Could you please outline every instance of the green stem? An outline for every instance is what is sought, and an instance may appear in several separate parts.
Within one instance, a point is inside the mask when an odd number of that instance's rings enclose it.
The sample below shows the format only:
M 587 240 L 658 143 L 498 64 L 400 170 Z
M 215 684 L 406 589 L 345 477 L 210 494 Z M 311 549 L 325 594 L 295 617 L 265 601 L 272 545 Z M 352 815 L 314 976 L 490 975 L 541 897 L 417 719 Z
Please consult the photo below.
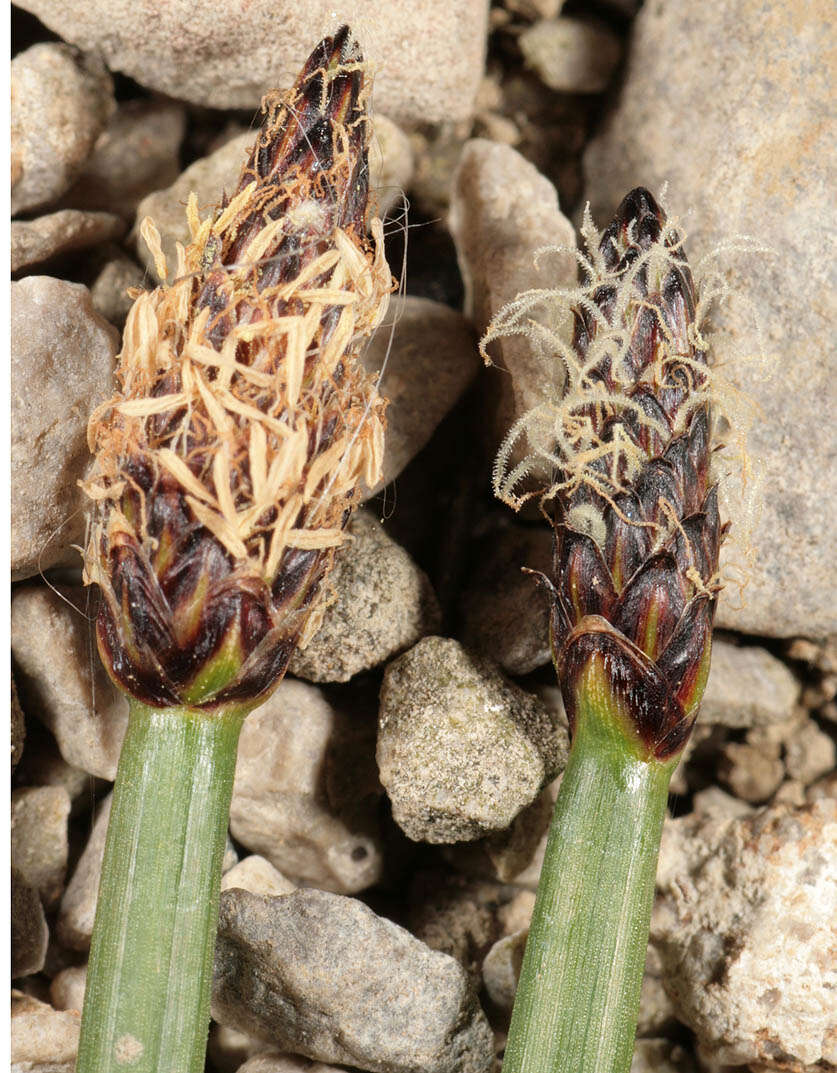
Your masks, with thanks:
M 154 709 L 131 700 L 129 725 L 120 758 L 109 825 L 88 970 L 77 1073 L 158 1073 L 198 1073 L 203 1070 L 209 1015 L 209 997 L 221 874 L 238 739 L 245 712 L 241 708 L 213 714 L 187 708 Z
M 669 781 L 677 760 L 662 762 L 638 756 L 635 733 L 626 732 L 614 699 L 591 690 L 580 696 L 572 748 L 555 807 L 506 1048 L 502 1073 L 628 1073 L 631 1063 L 652 906 L 656 867 Z

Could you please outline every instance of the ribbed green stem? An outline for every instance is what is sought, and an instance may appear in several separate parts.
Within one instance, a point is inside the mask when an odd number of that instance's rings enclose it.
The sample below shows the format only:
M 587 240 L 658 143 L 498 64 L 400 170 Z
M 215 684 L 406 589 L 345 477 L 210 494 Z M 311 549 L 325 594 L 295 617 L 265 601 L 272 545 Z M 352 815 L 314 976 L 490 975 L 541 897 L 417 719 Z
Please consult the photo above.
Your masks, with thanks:
M 109 826 L 88 970 L 77 1073 L 200 1073 L 203 1069 L 209 1017 L 209 996 L 221 874 L 239 733 L 245 713 L 240 709 L 210 714 L 186 708 L 154 709 L 132 701 L 129 724 L 119 763 Z
M 669 781 L 676 761 L 643 760 L 637 752 L 635 735 L 622 729 L 612 699 L 588 692 L 579 699 L 574 740 L 554 811 L 505 1054 L 503 1073 L 626 1073 L 630 1069 L 652 907 L 655 874 Z

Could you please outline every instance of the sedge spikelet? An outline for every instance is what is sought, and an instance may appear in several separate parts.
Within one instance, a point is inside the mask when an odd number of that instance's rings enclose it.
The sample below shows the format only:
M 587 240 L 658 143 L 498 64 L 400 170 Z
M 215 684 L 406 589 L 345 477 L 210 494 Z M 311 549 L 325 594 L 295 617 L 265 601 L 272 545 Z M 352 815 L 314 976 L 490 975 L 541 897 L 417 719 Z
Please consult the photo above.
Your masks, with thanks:
M 384 316 L 393 281 L 384 260 L 381 221 L 367 218 L 368 83 L 362 55 L 345 27 L 316 47 L 290 92 L 270 94 L 263 100 L 263 122 L 234 194 L 202 222 L 194 196 L 187 207 L 193 242 L 179 251 L 174 280 L 137 297 L 126 324 L 118 371 L 119 392 L 90 419 L 89 438 L 97 460 L 86 490 L 97 506 L 85 557 L 85 579 L 102 590 L 97 632 L 100 653 L 114 681 L 139 701 L 158 707 L 185 704 L 197 709 L 257 702 L 279 681 L 294 649 L 315 628 L 322 605 L 320 589 L 357 498 L 358 482 L 376 483 L 382 458 L 384 401 L 357 358 L 360 347 Z M 141 226 L 163 277 L 167 271 L 155 228 L 148 219 Z
M 576 297 L 572 343 L 554 342 L 566 374 L 566 387 L 551 416 L 552 442 L 542 455 L 552 463 L 554 479 L 544 498 L 550 502 L 554 533 L 553 577 L 542 579 L 550 594 L 552 652 L 571 726 L 582 680 L 594 667 L 614 690 L 641 752 L 662 761 L 681 752 L 696 715 L 709 670 L 712 623 L 717 593 L 719 547 L 725 531 L 719 520 L 717 484 L 712 473 L 711 377 L 698 315 L 699 297 L 678 233 L 649 192 L 638 187 L 624 199 L 608 229 L 600 236 L 586 218 L 587 256 L 582 258 L 586 278 Z M 507 473 L 510 443 L 525 430 L 525 419 L 510 434 L 500 454 L 494 485 L 500 497 L 517 506 L 515 487 L 528 471 L 526 463 Z M 503 310 L 483 342 L 508 331 L 538 331 L 537 324 L 521 324 L 529 305 L 544 295 L 535 291 Z

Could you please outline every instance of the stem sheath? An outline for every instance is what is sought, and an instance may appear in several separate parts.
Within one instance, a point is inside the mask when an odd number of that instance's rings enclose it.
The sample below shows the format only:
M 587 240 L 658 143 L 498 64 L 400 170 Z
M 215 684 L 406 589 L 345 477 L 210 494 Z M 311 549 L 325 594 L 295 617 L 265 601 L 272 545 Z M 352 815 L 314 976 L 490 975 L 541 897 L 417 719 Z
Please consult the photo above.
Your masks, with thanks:
M 630 1069 L 650 922 L 656 866 L 671 774 L 677 762 L 640 758 L 630 735 L 625 735 L 611 699 L 590 690 L 580 698 L 571 753 L 556 802 L 516 998 L 502 1073 L 626 1073 Z
M 158 1073 L 199 1073 L 203 1070 L 209 1017 L 209 996 L 221 874 L 238 739 L 245 712 L 239 709 L 210 714 L 187 708 L 154 709 L 131 700 L 128 729 L 120 758 L 109 825 L 89 963 L 77 1073 Z

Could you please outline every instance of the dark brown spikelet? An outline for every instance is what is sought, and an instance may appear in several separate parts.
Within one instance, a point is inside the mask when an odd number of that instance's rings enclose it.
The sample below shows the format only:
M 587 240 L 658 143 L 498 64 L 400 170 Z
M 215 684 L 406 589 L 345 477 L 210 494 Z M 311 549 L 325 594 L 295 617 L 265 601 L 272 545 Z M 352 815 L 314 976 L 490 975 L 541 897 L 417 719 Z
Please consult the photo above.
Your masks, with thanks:
M 705 344 L 696 321 L 696 289 L 678 234 L 647 190 L 631 191 L 586 261 L 588 275 L 575 307 L 572 345 L 563 355 L 568 382 L 555 419 L 555 480 L 550 492 L 555 537 L 553 578 L 544 580 L 550 594 L 553 656 L 571 726 L 575 715 L 580 680 L 594 665 L 634 728 L 641 751 L 662 760 L 679 753 L 689 735 L 708 675 L 720 545 L 724 530 L 719 520 L 717 487 L 711 475 L 710 377 Z
M 291 91 L 264 98 L 262 127 L 234 195 L 202 222 L 193 195 L 187 207 L 193 242 L 179 252 L 174 281 L 138 297 L 127 320 L 118 373 L 120 392 L 92 416 L 89 435 L 97 466 L 86 488 L 98 508 L 85 558 L 86 580 L 99 584 L 103 598 L 96 624 L 100 653 L 115 682 L 145 704 L 210 708 L 235 701 L 249 706 L 278 683 L 296 646 L 317 627 L 320 587 L 355 504 L 360 480 L 375 484 L 383 453 L 383 401 L 357 358 L 360 346 L 383 318 L 393 281 L 384 260 L 381 222 L 367 219 L 367 81 L 361 53 L 345 27 L 316 47 Z M 146 219 L 141 227 L 164 278 L 166 267 L 154 225 Z

